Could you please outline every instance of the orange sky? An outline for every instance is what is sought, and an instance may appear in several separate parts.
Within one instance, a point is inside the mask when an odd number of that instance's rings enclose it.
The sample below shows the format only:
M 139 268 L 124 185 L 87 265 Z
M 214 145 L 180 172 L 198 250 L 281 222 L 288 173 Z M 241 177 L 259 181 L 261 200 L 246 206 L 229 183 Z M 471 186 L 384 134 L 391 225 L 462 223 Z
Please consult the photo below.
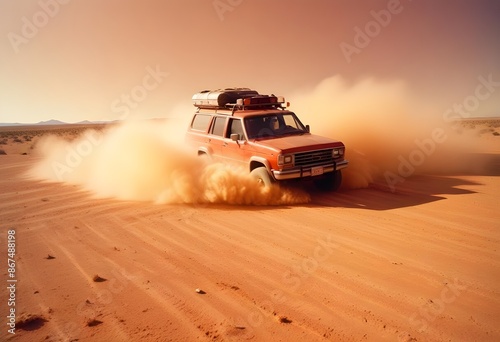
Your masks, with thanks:
M 128 117 L 165 117 L 176 105 L 190 103 L 190 96 L 198 90 L 234 86 L 252 87 L 264 93 L 291 94 L 314 86 L 326 78 L 337 75 L 352 83 L 367 77 L 383 80 L 403 80 L 415 97 L 434 105 L 437 111 L 442 111 L 474 94 L 480 76 L 493 80 L 491 95 L 481 101 L 473 116 L 500 116 L 500 83 L 500 54 L 500 1 L 430 0 L 349 1 L 333 0 L 135 0 L 26 0 L 0 2 L 0 27 L 3 37 L 0 42 L 0 122 L 36 122 L 53 118 L 69 122 L 85 120 L 113 120 Z

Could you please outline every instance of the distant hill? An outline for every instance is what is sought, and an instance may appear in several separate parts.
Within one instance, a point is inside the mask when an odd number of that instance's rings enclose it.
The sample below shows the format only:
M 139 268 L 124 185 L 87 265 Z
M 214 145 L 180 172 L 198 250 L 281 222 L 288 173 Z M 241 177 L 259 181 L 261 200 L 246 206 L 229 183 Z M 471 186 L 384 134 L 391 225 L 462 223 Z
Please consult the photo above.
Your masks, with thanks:
M 0 123 L 0 126 L 24 126 L 41 125 L 39 126 L 46 125 L 60 125 L 67 124 L 67 123 L 57 120 L 52 119 L 52 120 L 37 122 L 39 123 Z
M 19 126 L 26 125 L 28 124 L 14 123 L 0 123 L 0 127 L 5 126 Z
M 17 126 L 41 126 L 68 125 L 85 125 L 106 124 L 118 122 L 116 120 L 114 121 L 92 121 L 86 120 L 74 123 L 67 123 L 59 120 L 51 119 L 52 120 L 43 121 L 36 123 L 0 123 L 0 127 Z
M 68 124 L 59 120 L 56 120 L 52 119 L 47 121 L 42 121 L 35 124 L 36 125 L 55 125 Z

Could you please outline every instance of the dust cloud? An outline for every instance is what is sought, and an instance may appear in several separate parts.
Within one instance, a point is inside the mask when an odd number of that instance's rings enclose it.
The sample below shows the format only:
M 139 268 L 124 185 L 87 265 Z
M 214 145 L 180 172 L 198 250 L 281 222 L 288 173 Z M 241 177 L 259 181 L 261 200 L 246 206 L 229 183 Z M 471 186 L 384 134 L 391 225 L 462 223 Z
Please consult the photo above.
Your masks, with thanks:
M 259 185 L 249 174 L 247 170 L 241 170 L 218 163 L 211 163 L 203 160 L 195 155 L 194 151 L 186 149 L 184 145 L 184 133 L 187 126 L 183 120 L 170 119 L 162 121 L 127 122 L 102 132 L 89 131 L 71 142 L 55 136 L 49 136 L 39 142 L 37 152 L 43 157 L 30 172 L 32 178 L 76 184 L 100 197 L 110 197 L 125 200 L 151 201 L 158 203 L 213 203 L 247 205 L 283 205 L 309 202 L 309 195 L 299 190 L 275 187 L 265 188 Z
M 101 197 L 112 197 L 125 200 L 152 201 L 158 203 L 219 203 L 249 205 L 278 205 L 304 203 L 310 201 L 309 195 L 301 190 L 280 187 L 262 188 L 249 176 L 248 171 L 220 164 L 209 163 L 197 157 L 183 145 L 188 116 L 182 117 L 177 114 L 170 119 L 152 121 L 126 122 L 102 132 L 89 131 L 71 142 L 52 136 L 47 137 L 38 144 L 38 152 L 43 156 L 31 172 L 34 178 L 77 184 Z M 385 184 L 393 190 L 408 177 L 420 173 L 449 174 L 474 171 L 481 167 L 481 158 L 475 158 L 473 164 L 470 157 L 485 147 L 473 132 L 461 132 L 449 122 L 444 121 L 442 114 L 430 105 L 414 99 L 403 81 L 382 81 L 369 78 L 348 85 L 339 75 L 324 80 L 314 88 L 299 91 L 286 97 L 292 101 L 291 110 L 295 111 L 304 123 L 310 125 L 313 133 L 344 141 L 346 148 L 346 157 L 350 162 L 349 167 L 343 171 L 343 187 L 351 189 L 367 187 L 374 182 Z M 193 107 L 175 106 L 177 112 L 193 112 Z
M 444 119 L 443 113 L 446 108 L 441 111 L 431 104 L 414 98 L 407 85 L 402 80 L 382 81 L 371 78 L 364 79 L 354 84 L 349 84 L 339 75 L 324 80 L 314 88 L 302 90 L 291 97 L 291 109 L 298 114 L 304 124 L 309 124 L 313 133 L 340 140 L 346 145 L 346 157 L 350 162 L 349 167 L 343 171 L 343 188 L 364 188 L 375 182 L 388 185 L 392 190 L 398 183 L 415 174 L 453 174 L 465 172 L 479 172 L 485 161 L 477 157 L 484 148 L 484 144 L 473 131 L 460 131 L 455 124 Z M 470 156 L 475 156 L 473 164 Z

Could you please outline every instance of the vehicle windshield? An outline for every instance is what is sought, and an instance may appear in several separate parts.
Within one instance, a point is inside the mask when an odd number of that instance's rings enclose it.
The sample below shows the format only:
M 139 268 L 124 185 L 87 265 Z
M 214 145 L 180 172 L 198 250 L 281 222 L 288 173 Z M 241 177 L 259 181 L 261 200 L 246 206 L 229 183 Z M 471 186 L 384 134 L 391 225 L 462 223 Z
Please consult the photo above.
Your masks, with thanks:
M 307 133 L 306 129 L 294 113 L 275 113 L 259 116 L 245 118 L 245 125 L 247 133 L 249 139 L 253 139 L 275 137 L 279 137 L 289 135 L 295 135 Z

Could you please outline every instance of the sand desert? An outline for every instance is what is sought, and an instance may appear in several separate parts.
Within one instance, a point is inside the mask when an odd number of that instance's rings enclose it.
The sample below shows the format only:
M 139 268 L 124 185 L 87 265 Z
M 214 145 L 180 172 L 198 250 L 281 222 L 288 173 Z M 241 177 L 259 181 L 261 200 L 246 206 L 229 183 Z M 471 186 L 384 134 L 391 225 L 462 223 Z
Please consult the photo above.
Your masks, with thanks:
M 2 340 L 15 341 L 307 341 L 499 341 L 500 292 L 499 229 L 500 153 L 499 120 L 462 121 L 461 126 L 465 131 L 480 128 L 478 138 L 487 141 L 488 150 L 476 157 L 484 161 L 484 169 L 453 174 L 413 174 L 391 191 L 381 178 L 364 187 L 345 187 L 336 193 L 321 193 L 308 186 L 291 190 L 295 201 L 258 204 L 227 200 L 202 201 L 188 197 L 159 201 L 148 198 L 137 200 L 99 194 L 78 183 L 34 179 L 29 173 L 46 158 L 39 150 L 42 137 L 52 134 L 69 143 L 76 141 L 88 128 L 106 134 L 111 128 L 104 126 L 83 127 L 69 126 L 2 128 L 0 164 L 2 237 L 1 259 L 7 261 L 7 230 L 15 236 L 15 334 L 8 333 L 9 313 L 3 309 Z M 12 298 L 5 282 L 0 295 L 5 303 Z M 7 279 L 11 271 L 4 262 L 3 279 Z

